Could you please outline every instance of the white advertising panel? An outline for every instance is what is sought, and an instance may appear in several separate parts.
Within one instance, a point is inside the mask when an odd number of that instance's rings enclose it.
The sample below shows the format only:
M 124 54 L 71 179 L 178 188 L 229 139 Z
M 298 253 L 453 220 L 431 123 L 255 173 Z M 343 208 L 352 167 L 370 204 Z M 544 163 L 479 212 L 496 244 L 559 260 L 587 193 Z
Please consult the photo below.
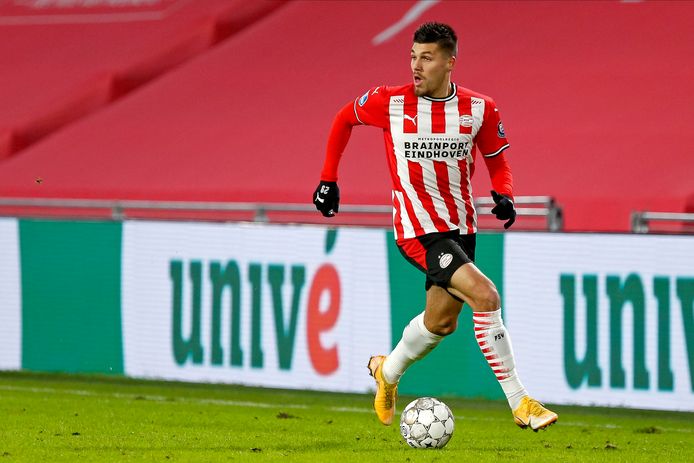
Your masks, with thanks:
M 0 218 L 0 370 L 12 370 L 21 368 L 21 301 L 18 223 L 16 219 L 10 219 Z
M 134 222 L 124 222 L 122 265 L 122 308 L 125 374 L 129 376 L 337 391 L 367 391 L 373 383 L 365 368 L 370 355 L 388 352 L 391 346 L 390 327 L 390 309 L 385 234 L 382 230 L 356 229 L 329 230 L 321 227 L 248 224 Z
M 529 393 L 544 401 L 556 403 L 694 411 L 694 238 L 683 236 L 641 236 L 635 235 L 514 233 L 506 235 L 504 265 L 504 318 L 512 336 L 519 374 Z

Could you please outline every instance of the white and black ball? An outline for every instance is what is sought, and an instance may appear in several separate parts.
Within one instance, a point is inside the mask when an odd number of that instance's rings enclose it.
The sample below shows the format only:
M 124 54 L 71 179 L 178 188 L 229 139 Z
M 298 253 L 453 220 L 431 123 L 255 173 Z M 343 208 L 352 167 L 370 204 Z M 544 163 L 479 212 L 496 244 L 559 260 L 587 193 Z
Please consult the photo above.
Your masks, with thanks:
M 455 420 L 448 406 L 444 403 L 434 398 L 428 397 L 423 397 L 410 402 L 402 412 L 400 423 L 401 434 L 408 445 L 415 448 L 443 448 L 449 441 L 452 436 L 455 425 Z

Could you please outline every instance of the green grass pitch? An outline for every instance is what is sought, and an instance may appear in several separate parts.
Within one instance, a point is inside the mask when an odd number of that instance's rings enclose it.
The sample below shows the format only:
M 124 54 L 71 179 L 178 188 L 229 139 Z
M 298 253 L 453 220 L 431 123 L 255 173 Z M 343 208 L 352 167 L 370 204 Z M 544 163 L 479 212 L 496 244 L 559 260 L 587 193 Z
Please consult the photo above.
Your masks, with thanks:
M 359 462 L 479 462 L 494 461 L 563 462 L 583 461 L 614 462 L 671 462 L 694 461 L 694 413 L 682 413 L 560 406 L 553 407 L 560 415 L 559 422 L 547 430 L 536 433 L 515 427 L 506 403 L 441 397 L 451 408 L 456 418 L 456 429 L 448 446 L 441 450 L 418 450 L 409 448 L 401 439 L 397 424 L 387 428 L 378 423 L 371 409 L 371 395 L 325 393 L 251 388 L 235 386 L 141 381 L 119 378 L 20 373 L 0 373 L 0 462 L 77 462 L 81 461 L 166 462 Z M 412 398 L 400 397 L 398 411 Z

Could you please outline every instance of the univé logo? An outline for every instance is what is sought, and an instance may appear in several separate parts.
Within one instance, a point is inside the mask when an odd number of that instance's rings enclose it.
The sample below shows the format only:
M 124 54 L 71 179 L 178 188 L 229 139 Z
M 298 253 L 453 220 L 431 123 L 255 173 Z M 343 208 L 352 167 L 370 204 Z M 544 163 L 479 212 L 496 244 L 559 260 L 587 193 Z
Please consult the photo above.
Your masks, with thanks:
M 208 365 L 236 367 L 268 368 L 265 356 L 267 346 L 277 346 L 277 367 L 281 370 L 290 370 L 293 363 L 298 330 L 304 330 L 309 360 L 314 370 L 321 375 L 329 375 L 339 369 L 339 344 L 325 345 L 321 340 L 321 333 L 331 330 L 336 326 L 340 314 L 341 288 L 339 272 L 332 263 L 326 262 L 318 266 L 313 275 L 307 275 L 306 266 L 299 262 L 281 262 L 270 264 L 251 262 L 243 263 L 236 260 L 214 260 L 206 261 L 193 259 L 188 261 L 171 260 L 169 266 L 172 296 L 171 348 L 175 362 L 179 365 Z M 262 339 L 262 321 L 267 316 L 272 317 L 275 342 Z M 326 235 L 325 252 L 327 258 L 336 244 L 337 230 L 329 230 Z M 230 324 L 229 335 L 222 339 L 222 310 L 230 310 Z M 203 298 L 211 300 L 208 326 L 202 326 Z M 305 310 L 305 326 L 298 326 L 299 312 Z M 203 345 L 202 336 L 203 330 L 210 334 L 208 343 Z M 242 330 L 250 325 L 250 336 L 242 336 Z M 184 330 L 184 311 L 191 326 Z M 263 293 L 272 295 L 269 301 L 263 300 Z M 243 314 L 249 314 L 251 320 L 242 320 Z M 242 300 L 242 294 L 249 294 L 247 300 Z M 242 339 L 250 339 L 246 344 L 242 344 Z M 242 291 L 245 285 L 249 291 Z M 325 306 L 321 308 L 321 299 Z
M 633 376 L 631 383 L 635 390 L 647 390 L 656 387 L 660 391 L 673 391 L 675 374 L 688 376 L 691 392 L 694 392 L 694 277 L 654 276 L 648 292 L 643 277 L 635 273 L 625 275 L 607 275 L 602 279 L 594 274 L 575 275 L 571 274 L 560 274 L 559 289 L 563 298 L 564 330 L 564 367 L 566 379 L 571 388 L 578 389 L 586 383 L 588 387 L 599 387 L 608 383 L 610 388 L 622 389 L 626 387 L 626 368 L 630 369 Z M 599 311 L 607 310 L 609 323 L 607 339 L 599 338 Z M 646 347 L 657 352 L 657 371 L 649 371 L 646 362 Z M 684 355 L 688 360 L 688 370 L 672 370 L 672 358 Z M 672 352 L 672 337 L 683 335 L 686 352 Z M 633 365 L 624 365 L 622 348 L 624 344 L 632 349 Z M 609 364 L 601 366 L 597 349 L 609 349 Z M 676 310 L 681 311 L 682 326 L 675 326 L 671 321 L 671 314 Z M 578 331 L 584 331 L 585 348 L 578 348 L 576 341 Z M 604 291 L 608 301 L 607 307 L 599 307 L 599 293 Z M 648 320 L 656 320 L 656 329 L 647 329 L 647 313 L 656 315 Z M 631 309 L 633 323 L 625 325 L 623 313 Z M 578 309 L 584 312 L 580 326 L 576 323 Z

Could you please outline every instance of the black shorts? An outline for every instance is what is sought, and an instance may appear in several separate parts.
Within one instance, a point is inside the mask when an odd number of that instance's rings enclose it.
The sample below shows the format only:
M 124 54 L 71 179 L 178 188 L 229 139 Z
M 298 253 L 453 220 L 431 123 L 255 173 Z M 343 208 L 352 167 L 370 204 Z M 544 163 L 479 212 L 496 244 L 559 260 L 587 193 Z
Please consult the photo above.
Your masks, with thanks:
M 453 230 L 449 232 L 432 233 L 411 239 L 399 240 L 397 244 L 402 255 L 412 264 L 426 274 L 425 290 L 429 290 L 433 284 L 447 289 L 450 279 L 457 269 L 467 263 L 474 262 L 476 242 L 476 234 L 461 234 L 459 230 Z

